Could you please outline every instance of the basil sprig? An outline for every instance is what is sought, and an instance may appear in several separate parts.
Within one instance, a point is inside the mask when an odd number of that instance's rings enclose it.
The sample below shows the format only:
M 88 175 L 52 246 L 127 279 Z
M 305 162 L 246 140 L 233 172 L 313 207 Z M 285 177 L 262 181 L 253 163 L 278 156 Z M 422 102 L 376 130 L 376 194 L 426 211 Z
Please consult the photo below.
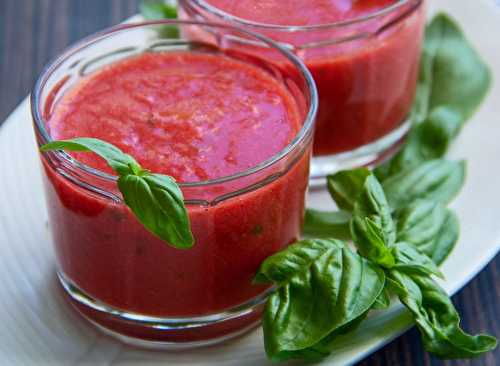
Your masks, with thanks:
M 55 150 L 94 152 L 106 161 L 109 166 L 119 175 L 117 183 L 125 203 L 131 210 L 139 221 L 147 230 L 174 247 L 183 249 L 193 247 L 194 239 L 191 232 L 189 219 L 180 188 L 172 177 L 165 175 L 152 173 L 142 168 L 132 156 L 124 153 L 113 145 L 101 140 L 93 138 L 76 138 L 69 140 L 54 141 L 42 146 L 40 150 L 44 152 Z
M 176 6 L 167 3 L 163 0 L 143 0 L 140 4 L 139 8 L 142 15 L 146 20 L 175 19 L 176 19 L 178 14 Z M 178 27 L 174 25 L 164 25 L 158 29 L 159 36 L 163 38 L 179 38 L 180 33 Z
M 383 310 L 390 305 L 391 297 L 397 296 L 410 312 L 419 330 L 426 350 L 442 358 L 464 358 L 475 357 L 494 349 L 497 344 L 496 338 L 486 335 L 468 335 L 459 326 L 459 316 L 445 291 L 433 280 L 434 276 L 443 277 L 438 267 L 452 250 L 459 237 L 459 225 L 457 217 L 446 205 L 458 194 L 465 181 L 465 163 L 442 159 L 452 141 L 483 100 L 490 85 L 490 74 L 488 68 L 469 44 L 456 24 L 446 15 L 438 14 L 427 27 L 416 98 L 412 112 L 413 127 L 402 150 L 372 173 L 367 169 L 362 168 L 339 172 L 326 178 L 328 190 L 340 211 L 327 212 L 307 209 L 304 230 L 308 237 L 331 237 L 323 242 L 346 248 L 346 244 L 331 238 L 352 240 L 359 256 L 366 261 L 365 267 L 383 271 L 384 286 L 377 296 L 371 291 L 361 304 L 365 311 L 344 318 L 343 322 L 333 321 L 331 313 L 339 305 L 359 301 L 349 292 L 338 292 L 338 296 L 328 296 L 321 292 L 315 293 L 311 288 L 325 289 L 336 284 L 339 278 L 349 282 L 348 270 L 339 265 L 340 259 L 332 257 L 331 263 L 336 265 L 337 272 L 330 274 L 316 264 L 316 258 L 308 257 L 308 278 L 322 276 L 323 282 L 315 288 L 316 282 L 303 280 L 304 272 L 297 272 L 290 292 L 290 282 L 281 282 L 278 275 L 266 277 L 278 286 L 277 292 L 269 298 L 264 317 L 264 339 L 268 356 L 272 360 L 291 358 L 316 359 L 326 357 L 334 348 L 339 337 L 354 331 L 371 309 Z M 295 254 L 309 250 L 314 238 L 296 244 L 264 261 L 258 275 L 292 270 Z M 318 301 L 313 297 L 322 295 L 323 299 L 321 306 L 310 306 Z M 306 307 L 308 312 L 291 312 Z M 360 282 L 354 278 L 352 287 Z
M 390 305 L 390 295 L 395 295 L 410 311 L 421 333 L 425 349 L 442 358 L 475 357 L 496 348 L 496 338 L 485 335 L 471 336 L 459 328 L 459 317 L 448 296 L 431 277 L 443 277 L 432 255 L 438 253 L 438 260 L 443 258 L 442 243 L 446 243 L 446 248 L 452 247 L 458 236 L 446 234 L 451 212 L 439 203 L 448 201 L 450 193 L 439 185 L 427 188 L 436 200 L 433 204 L 418 199 L 397 210 L 390 206 L 386 198 L 385 187 L 366 168 L 364 174 L 357 168 L 349 178 L 349 170 L 329 177 L 332 182 L 350 180 L 365 176 L 365 180 L 358 185 L 358 191 L 352 190 L 348 198 L 352 202 L 351 237 L 358 254 L 349 250 L 346 243 L 334 239 L 301 241 L 270 257 L 263 262 L 256 278 L 275 283 L 278 289 L 267 301 L 264 318 L 264 336 L 266 352 L 271 360 L 282 360 L 290 358 L 318 359 L 327 356 L 335 346 L 337 337 L 354 331 L 366 316 L 370 309 L 385 309 Z M 345 264 L 345 257 L 351 258 L 351 263 L 357 263 L 359 269 Z M 342 288 L 356 289 L 356 291 L 342 291 Z M 461 170 L 460 164 L 455 164 L 454 169 Z M 457 172 L 449 171 L 452 176 Z M 452 230 L 458 229 L 452 224 Z

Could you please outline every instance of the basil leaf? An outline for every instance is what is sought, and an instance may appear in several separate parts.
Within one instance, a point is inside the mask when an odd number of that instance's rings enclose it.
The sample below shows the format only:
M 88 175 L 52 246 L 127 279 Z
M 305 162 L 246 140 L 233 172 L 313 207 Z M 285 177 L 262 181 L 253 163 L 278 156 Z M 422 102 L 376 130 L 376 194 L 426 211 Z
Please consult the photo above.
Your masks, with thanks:
M 337 205 L 341 210 L 352 211 L 354 206 L 355 200 L 362 190 L 366 179 L 371 174 L 368 169 L 364 168 L 355 169 L 346 171 L 341 171 L 333 175 L 329 175 L 327 178 L 327 187 L 330 194 Z
M 117 184 L 125 203 L 132 211 L 136 217 L 147 230 L 176 248 L 189 248 L 195 243 L 191 232 L 189 219 L 180 188 L 170 176 L 156 174 L 152 174 L 145 170 L 130 156 L 111 144 L 94 138 L 76 138 L 69 140 L 53 141 L 39 148 L 43 152 L 51 150 L 61 150 L 93 152 L 102 157 L 119 176 Z
M 192 247 L 194 240 L 190 229 L 189 218 L 185 207 L 181 190 L 172 178 L 164 175 L 146 173 L 142 175 L 130 175 L 121 176 L 118 181 L 118 186 L 123 195 L 124 200 L 138 219 L 149 231 L 168 243 L 177 248 L 188 248 Z
M 420 252 L 412 245 L 407 243 L 402 242 L 397 244 L 392 248 L 392 252 L 397 263 L 392 268 L 405 273 L 427 275 L 435 275 L 441 278 L 445 278 L 431 258 Z
M 377 310 L 381 310 L 386 309 L 390 306 L 391 302 L 390 294 L 387 288 L 384 288 L 384 289 L 377 298 L 373 305 L 372 304 L 372 309 Z
M 314 210 L 315 209 L 306 209 L 303 229 L 303 235 L 311 237 L 324 238 L 332 238 L 348 240 L 350 239 L 350 233 L 349 224 L 351 216 L 348 212 L 342 211 L 334 211 L 334 212 Z
M 170 19 L 177 19 L 177 9 L 175 5 L 171 5 L 166 3 L 162 0 L 146 0 L 141 2 L 140 7 L 140 11 L 142 15 L 145 19 L 151 20 Z
M 485 97 L 491 83 L 491 74 L 487 66 L 476 51 L 468 41 L 457 23 L 448 15 L 441 13 L 433 18 L 426 28 L 417 91 L 417 101 L 416 115 L 420 121 L 425 119 L 428 114 L 436 107 L 443 106 L 448 106 L 458 110 L 462 116 L 462 122 L 471 116 Z
M 369 311 L 367 311 L 362 314 L 339 328 L 335 330 L 328 335 L 319 342 L 311 347 L 297 352 L 293 354 L 293 358 L 299 358 L 306 359 L 312 361 L 317 361 L 330 355 L 336 344 L 338 337 L 348 334 L 355 331 L 359 326 L 366 318 Z
M 461 188 L 465 179 L 465 163 L 442 160 L 431 160 L 431 161 L 421 164 L 413 168 L 402 171 L 390 177 L 383 182 L 383 188 L 390 206 L 394 209 L 398 209 L 402 207 L 410 204 L 420 199 L 443 203 L 447 203 L 453 199 Z
M 432 77 L 429 100 L 429 110 L 442 105 L 450 106 L 459 110 L 465 120 L 471 117 L 487 94 L 491 81 L 491 75 L 488 67 L 466 39 L 459 27 L 450 17 L 444 14 L 438 14 L 430 23 L 426 40 L 427 45 L 426 49 L 435 50 L 432 63 L 429 67 L 432 71 Z
M 351 222 L 351 234 L 354 242 L 360 253 L 365 257 L 372 261 L 385 267 L 391 267 L 394 263 L 394 258 L 389 248 L 395 242 L 396 236 L 395 225 L 391 216 L 390 209 L 381 185 L 373 175 L 369 175 L 365 181 L 361 192 L 354 204 L 353 214 L 353 218 Z
M 166 3 L 162 0 L 143 0 L 140 5 L 140 11 L 143 17 L 147 20 L 175 19 L 178 17 L 177 8 L 175 5 L 171 5 Z M 164 25 L 158 28 L 158 33 L 161 38 L 179 38 L 180 33 L 178 27 L 175 25 Z
M 441 358 L 447 359 L 476 357 L 494 349 L 497 344 L 496 338 L 486 335 L 477 335 L 473 336 L 466 333 L 459 326 L 460 318 L 447 294 L 440 288 L 438 284 L 429 277 L 417 275 L 408 275 L 396 270 L 389 270 L 388 275 L 389 284 L 396 293 L 401 301 L 410 311 L 420 331 L 422 340 L 427 351 L 432 353 Z
M 40 151 L 45 152 L 52 150 L 61 150 L 74 151 L 93 152 L 103 158 L 114 171 L 121 175 L 129 174 L 138 172 L 140 168 L 139 164 L 129 155 L 124 153 L 119 149 L 113 145 L 101 140 L 93 138 L 87 138 L 76 138 L 68 140 L 53 141 L 44 145 L 40 149 Z
M 436 264 L 440 264 L 446 257 L 450 253 L 458 239 L 459 233 L 458 220 L 451 210 L 448 209 L 438 202 L 426 201 L 421 200 L 415 202 L 396 211 L 395 215 L 397 223 L 397 240 L 401 242 L 406 242 L 412 244 L 420 251 L 432 259 Z
M 375 265 L 351 251 L 343 242 L 336 240 L 303 240 L 268 258 L 264 261 L 256 277 L 256 282 L 274 282 L 279 286 L 278 290 L 270 296 L 267 302 L 263 320 L 264 337 L 266 352 L 271 360 L 282 360 L 293 357 L 302 357 L 295 352 L 311 347 L 333 331 L 359 317 L 369 309 L 384 287 L 384 272 Z
M 423 247 L 421 248 L 424 252 L 428 250 L 433 253 L 430 256 L 437 265 L 440 265 L 447 257 L 453 249 L 459 238 L 459 221 L 457 216 L 451 210 L 447 210 L 447 213 L 445 221 L 440 230 L 434 242 L 432 249 Z
M 375 172 L 378 178 L 384 180 L 389 176 L 408 168 L 410 168 L 429 160 L 437 159 L 443 157 L 448 149 L 451 142 L 458 134 L 462 123 L 460 114 L 455 110 L 447 106 L 439 106 L 434 109 L 425 121 L 416 126 L 410 131 L 403 149 L 390 160 L 390 164 L 386 164 L 377 168 Z
M 317 362 L 326 357 L 331 353 L 329 352 L 325 352 L 318 349 L 317 350 L 314 346 L 296 351 L 292 351 L 282 352 L 279 357 L 271 360 L 275 362 L 283 361 L 291 359 L 300 359 L 311 362 Z
M 459 133 L 463 125 L 472 115 L 484 99 L 491 84 L 491 74 L 488 67 L 466 39 L 459 27 L 451 18 L 443 14 L 436 15 L 427 27 L 421 61 L 419 79 L 412 115 L 413 121 L 416 125 L 408 136 L 407 142 L 403 149 L 387 163 L 376 169 L 377 177 L 382 180 L 393 174 L 428 160 L 440 158 L 444 156 L 451 142 Z

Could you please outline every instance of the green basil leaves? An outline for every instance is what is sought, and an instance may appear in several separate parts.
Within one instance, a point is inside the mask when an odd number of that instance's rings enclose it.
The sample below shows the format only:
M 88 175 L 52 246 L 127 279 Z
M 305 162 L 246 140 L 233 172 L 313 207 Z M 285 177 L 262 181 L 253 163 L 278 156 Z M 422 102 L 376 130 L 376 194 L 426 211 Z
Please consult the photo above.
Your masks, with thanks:
M 491 83 L 491 76 L 488 68 L 477 53 L 465 38 L 459 26 L 451 18 L 444 14 L 440 14 L 432 19 L 426 31 L 423 66 L 424 70 L 423 74 L 430 75 L 430 79 L 425 83 L 428 87 L 428 111 L 432 112 L 436 107 L 448 106 L 457 111 L 462 117 L 464 121 L 471 117 L 486 95 Z
M 359 253 L 365 260 L 382 269 L 388 278 L 387 284 L 371 302 L 369 309 L 386 309 L 390 304 L 390 294 L 396 294 L 404 305 L 410 310 L 421 333 L 426 350 L 442 358 L 459 358 L 474 357 L 496 348 L 496 339 L 487 335 L 470 336 L 459 328 L 459 317 L 447 295 L 431 277 L 442 275 L 437 266 L 444 261 L 458 240 L 459 224 L 456 215 L 445 206 L 458 194 L 465 180 L 465 163 L 449 161 L 441 159 L 465 122 L 481 102 L 490 84 L 488 69 L 469 45 L 453 21 L 444 15 L 438 15 L 428 26 L 417 96 L 413 110 L 414 126 L 402 150 L 388 162 L 374 171 L 381 184 L 368 169 L 361 168 L 337 173 L 327 177 L 327 187 L 340 212 L 308 211 L 305 227 L 308 237 L 313 235 L 339 237 L 340 217 L 352 216 L 350 223 L 351 238 Z M 271 358 L 282 356 L 312 359 L 322 358 L 329 354 L 337 336 L 354 330 L 367 314 L 367 310 L 340 327 L 329 317 L 325 317 L 319 332 L 311 322 L 308 334 L 314 334 L 309 343 L 288 347 L 282 332 L 298 328 L 282 326 L 284 321 L 290 319 L 283 309 L 290 309 L 288 304 L 295 302 L 294 294 L 281 287 L 266 310 L 265 325 L 266 349 Z M 325 336 L 329 324 L 333 327 Z M 281 319 L 276 314 L 285 314 Z
M 448 296 L 433 279 L 427 276 L 417 275 L 409 275 L 396 270 L 390 270 L 388 274 L 389 287 L 395 292 L 401 301 L 411 313 L 420 332 L 422 340 L 427 351 L 432 353 L 441 358 L 448 359 L 476 357 L 494 349 L 497 344 L 496 338 L 486 335 L 477 335 L 473 336 L 465 333 L 459 326 L 460 318 Z
M 395 212 L 395 219 L 397 223 L 397 240 L 401 242 L 406 242 L 411 244 L 417 248 L 421 252 L 427 255 L 437 264 L 441 264 L 453 248 L 459 237 L 459 226 L 458 219 L 454 213 L 442 204 L 438 202 L 419 200 Z
M 44 152 L 52 150 L 82 151 L 87 152 L 91 151 L 103 158 L 112 169 L 119 175 L 134 174 L 140 172 L 140 167 L 136 161 L 129 155 L 124 153 L 119 149 L 113 145 L 97 139 L 91 138 L 74 138 L 76 139 L 69 140 L 53 141 L 41 147 L 40 150 Z
M 414 246 L 408 243 L 400 242 L 395 245 L 392 249 L 392 253 L 395 259 L 395 263 L 392 268 L 404 272 L 424 275 L 434 275 L 444 279 L 444 277 L 433 260 L 423 253 L 422 253 Z
M 151 173 L 141 168 L 134 158 L 109 143 L 93 138 L 76 138 L 69 140 L 53 141 L 39 148 L 43 152 L 54 150 L 81 151 L 94 152 L 103 158 L 118 175 L 118 187 L 123 197 L 125 203 L 144 226 L 149 231 L 172 246 L 178 248 L 189 248 L 193 246 L 194 240 L 190 227 L 189 219 L 180 188 L 171 177 L 164 175 Z
M 263 320 L 266 353 L 271 360 L 282 360 L 293 357 L 303 357 L 308 354 L 309 358 L 316 354 L 313 347 L 328 335 L 362 316 L 373 304 L 383 289 L 385 282 L 385 276 L 383 270 L 350 250 L 343 242 L 336 240 L 321 240 L 303 240 L 266 259 L 257 274 L 256 281 L 261 283 L 266 282 L 275 283 L 278 287 L 277 291 L 268 299 Z
M 394 209 L 398 209 L 411 203 L 417 200 L 428 200 L 447 204 L 457 195 L 463 184 L 465 179 L 465 162 L 456 162 L 439 159 L 426 162 L 410 169 L 406 169 L 391 176 L 382 182 L 383 188 L 390 206 Z
M 350 215 L 350 236 L 359 254 L 352 252 L 343 242 L 333 239 L 311 239 L 298 242 L 264 261 L 256 277 L 256 281 L 273 283 L 278 287 L 267 303 L 264 316 L 264 331 L 266 352 L 271 360 L 278 361 L 293 358 L 316 360 L 329 355 L 340 336 L 354 331 L 372 309 L 383 310 L 390 306 L 391 295 L 397 295 L 402 303 L 409 309 L 421 333 L 425 349 L 443 358 L 474 357 L 497 347 L 495 338 L 484 335 L 472 336 L 459 329 L 459 317 L 447 295 L 431 277 L 444 277 L 438 267 L 456 243 L 459 231 L 457 218 L 445 205 L 459 192 L 464 180 L 464 163 L 433 159 L 392 176 L 381 184 L 367 168 L 344 171 L 328 177 L 328 186 L 333 200 L 345 211 L 329 212 L 310 210 L 308 227 L 311 232 L 316 229 L 325 235 L 337 235 Z
M 162 0 L 143 0 L 140 5 L 140 11 L 143 17 L 147 20 L 174 19 L 176 19 L 178 14 L 176 6 L 169 4 Z M 159 36 L 163 38 L 179 38 L 180 33 L 178 27 L 174 25 L 164 25 L 158 28 Z
M 459 27 L 450 17 L 444 14 L 437 14 L 427 26 L 424 42 L 417 93 L 413 108 L 412 118 L 414 126 L 407 139 L 405 146 L 397 155 L 376 170 L 377 177 L 382 180 L 402 170 L 408 169 L 423 162 L 443 157 L 453 139 L 457 136 L 465 122 L 470 118 L 486 96 L 491 84 L 491 75 L 488 67 L 466 39 Z
M 168 19 L 177 19 L 177 10 L 176 6 L 170 5 L 164 1 L 160 0 L 143 0 L 140 5 L 140 9 L 141 13 L 145 19 L 151 20 Z
M 333 238 L 345 240 L 350 239 L 350 228 L 349 226 L 351 218 L 351 214 L 345 211 L 335 211 L 337 212 L 314 210 L 316 209 L 307 209 L 305 215 L 303 229 L 303 235 L 307 237 L 308 236 L 320 238 Z
M 368 259 L 382 266 L 389 268 L 394 265 L 394 257 L 389 248 L 395 243 L 396 235 L 396 230 L 384 192 L 381 185 L 374 176 L 370 174 L 366 178 L 358 195 L 354 203 L 353 212 L 353 217 L 351 223 L 351 232 L 352 238 L 361 254 Z M 353 175 L 358 174 L 354 171 Z
M 348 211 L 352 211 L 356 199 L 362 189 L 366 179 L 371 173 L 367 168 L 359 168 L 347 171 L 341 171 L 333 175 L 329 175 L 327 178 L 327 187 L 330 194 L 336 203 L 339 209 Z

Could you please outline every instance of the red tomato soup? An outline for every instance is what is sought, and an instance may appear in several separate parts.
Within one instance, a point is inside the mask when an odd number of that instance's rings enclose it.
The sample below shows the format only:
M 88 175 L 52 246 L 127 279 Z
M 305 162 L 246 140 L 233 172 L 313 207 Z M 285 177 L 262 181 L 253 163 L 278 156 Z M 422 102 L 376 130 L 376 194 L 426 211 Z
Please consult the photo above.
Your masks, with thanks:
M 302 58 L 313 75 L 319 91 L 319 107 L 314 144 L 314 154 L 320 156 L 349 151 L 374 142 L 393 131 L 407 119 L 414 97 L 419 66 L 419 58 L 425 15 L 421 0 L 289 0 L 285 1 L 271 0 L 262 1 L 246 0 L 181 0 L 183 16 L 214 21 L 223 21 L 255 31 L 293 47 L 298 56 Z
M 302 154 L 276 177 L 250 188 L 245 188 L 255 176 L 202 187 L 183 187 L 195 242 L 194 248 L 184 250 L 172 248 L 149 233 L 114 195 L 120 197 L 113 185 L 105 195 L 64 177 L 54 165 L 45 160 L 50 221 L 60 271 L 63 277 L 88 296 L 118 310 L 155 317 L 187 317 L 214 314 L 247 302 L 265 291 L 266 287 L 252 285 L 252 278 L 265 258 L 298 239 L 303 216 L 310 150 L 307 146 Z M 177 51 L 171 52 L 145 53 L 113 63 L 83 78 L 54 103 L 45 107 L 47 129 L 53 140 L 79 137 L 95 137 L 109 142 L 135 157 L 145 169 L 173 176 L 178 182 L 202 182 L 241 173 L 271 158 L 289 145 L 302 127 L 304 114 L 293 96 L 281 82 L 259 67 L 219 54 Z M 78 308 L 88 317 L 120 333 L 150 339 L 164 339 L 162 332 L 137 329 L 78 304 Z M 182 333 L 172 339 L 184 341 L 214 337 L 242 327 L 257 317 L 203 332 Z M 104 161 L 93 153 L 70 153 L 79 162 L 111 174 Z

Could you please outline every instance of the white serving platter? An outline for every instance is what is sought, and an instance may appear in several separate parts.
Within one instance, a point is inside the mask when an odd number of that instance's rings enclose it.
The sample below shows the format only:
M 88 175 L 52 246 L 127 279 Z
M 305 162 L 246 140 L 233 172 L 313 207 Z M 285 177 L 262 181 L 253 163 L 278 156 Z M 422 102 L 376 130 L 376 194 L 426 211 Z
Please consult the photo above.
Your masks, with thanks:
M 0 277 L 3 281 L 0 290 L 0 365 L 204 365 L 267 365 L 260 328 L 238 339 L 216 346 L 178 352 L 154 352 L 128 347 L 101 334 L 75 314 L 64 301 L 56 281 L 53 253 L 47 230 L 47 217 L 37 154 L 32 130 L 29 104 L 26 99 L 11 114 L 0 129 Z M 500 250 L 500 172 L 498 159 L 500 155 L 500 9 L 493 0 L 433 0 L 429 7 L 430 13 L 440 10 L 448 12 L 459 21 L 469 38 L 491 67 L 495 81 L 485 103 L 465 128 L 449 154 L 452 159 L 468 158 L 468 178 L 462 193 L 452 204 L 461 221 L 461 237 L 454 251 L 442 266 L 447 279 L 444 286 L 450 294 L 455 293 L 476 275 Z M 393 306 L 390 310 L 370 317 L 355 335 L 340 343 L 333 356 L 323 361 L 323 365 L 341 365 L 352 364 L 373 352 L 406 330 L 411 324 L 409 317 L 400 306 Z M 325 191 L 315 191 L 309 195 L 308 207 L 328 209 L 331 201 Z

